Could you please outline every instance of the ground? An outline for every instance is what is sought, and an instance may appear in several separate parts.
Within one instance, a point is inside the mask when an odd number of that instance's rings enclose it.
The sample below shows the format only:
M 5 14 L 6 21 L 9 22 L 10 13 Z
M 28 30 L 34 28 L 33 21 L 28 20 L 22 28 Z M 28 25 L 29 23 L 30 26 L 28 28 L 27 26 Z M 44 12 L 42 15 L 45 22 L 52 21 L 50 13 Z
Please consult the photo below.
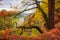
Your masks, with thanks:
M 7 35 L 3 36 L 0 37 L 0 40 L 60 40 L 60 29 L 56 28 L 53 29 L 45 32 L 45 33 L 37 35 L 36 37 L 32 37 L 24 36 L 18 36 L 10 35 L 12 36 Z

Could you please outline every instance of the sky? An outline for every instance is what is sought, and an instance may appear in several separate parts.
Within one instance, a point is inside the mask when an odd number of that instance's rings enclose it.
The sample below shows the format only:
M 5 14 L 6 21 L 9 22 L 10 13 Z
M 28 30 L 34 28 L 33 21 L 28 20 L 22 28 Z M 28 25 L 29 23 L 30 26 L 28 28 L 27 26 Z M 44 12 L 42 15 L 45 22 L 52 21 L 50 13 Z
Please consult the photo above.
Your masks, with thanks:
M 3 9 L 11 10 L 9 9 L 11 9 L 10 6 L 11 3 L 11 6 L 16 6 L 18 4 L 22 5 L 21 4 L 21 0 L 16 0 L 18 1 L 14 0 L 0 0 L 0 10 Z

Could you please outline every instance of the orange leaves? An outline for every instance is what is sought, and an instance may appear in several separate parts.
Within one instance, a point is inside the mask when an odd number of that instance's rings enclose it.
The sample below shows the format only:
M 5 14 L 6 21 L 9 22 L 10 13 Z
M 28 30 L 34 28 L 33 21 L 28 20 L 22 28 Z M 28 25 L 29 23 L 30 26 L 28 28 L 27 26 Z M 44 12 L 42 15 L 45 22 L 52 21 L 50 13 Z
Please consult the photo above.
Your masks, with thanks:
M 8 12 L 6 11 L 2 12 L 1 10 L 0 15 L 0 16 L 4 16 L 8 15 Z
M 14 14 L 16 12 L 12 11 L 9 11 L 3 10 L 0 12 L 0 16 L 6 16 L 10 14 Z
M 2 35 L 8 35 L 10 33 L 10 29 L 5 29 L 7 30 L 2 30 Z
M 5 35 L 6 34 L 6 30 L 2 30 L 2 35 Z
M 6 11 L 4 11 L 0 13 L 4 16 L 5 16 L 9 13 Z
M 42 34 L 39 34 L 39 35 L 35 37 L 23 36 L 17 36 L 11 35 L 13 36 L 7 36 L 9 35 L 5 36 L 5 39 L 8 40 L 17 40 L 15 39 L 20 40 L 60 40 L 60 30 L 55 28 L 56 29 L 53 29 Z M 3 37 L 2 38 L 3 40 Z

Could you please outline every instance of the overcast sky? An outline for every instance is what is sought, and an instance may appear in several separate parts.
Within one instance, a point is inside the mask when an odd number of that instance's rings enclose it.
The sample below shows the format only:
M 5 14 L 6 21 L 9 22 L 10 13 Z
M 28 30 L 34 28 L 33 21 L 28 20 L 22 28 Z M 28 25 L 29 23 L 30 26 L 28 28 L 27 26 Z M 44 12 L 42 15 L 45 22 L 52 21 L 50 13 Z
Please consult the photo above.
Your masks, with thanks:
M 0 0 L 0 10 L 3 9 L 5 9 L 10 10 L 11 8 L 10 9 L 10 4 L 11 2 L 12 6 L 16 6 L 18 4 L 22 5 L 21 4 L 21 0 Z

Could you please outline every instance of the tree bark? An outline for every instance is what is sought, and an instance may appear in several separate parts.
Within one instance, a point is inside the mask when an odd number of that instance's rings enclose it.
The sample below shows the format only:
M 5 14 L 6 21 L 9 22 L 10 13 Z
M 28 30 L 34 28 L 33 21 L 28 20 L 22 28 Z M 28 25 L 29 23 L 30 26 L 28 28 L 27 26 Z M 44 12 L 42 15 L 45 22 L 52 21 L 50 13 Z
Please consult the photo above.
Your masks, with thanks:
M 48 0 L 48 23 L 47 28 L 50 29 L 54 28 L 54 12 L 55 4 L 55 0 Z

